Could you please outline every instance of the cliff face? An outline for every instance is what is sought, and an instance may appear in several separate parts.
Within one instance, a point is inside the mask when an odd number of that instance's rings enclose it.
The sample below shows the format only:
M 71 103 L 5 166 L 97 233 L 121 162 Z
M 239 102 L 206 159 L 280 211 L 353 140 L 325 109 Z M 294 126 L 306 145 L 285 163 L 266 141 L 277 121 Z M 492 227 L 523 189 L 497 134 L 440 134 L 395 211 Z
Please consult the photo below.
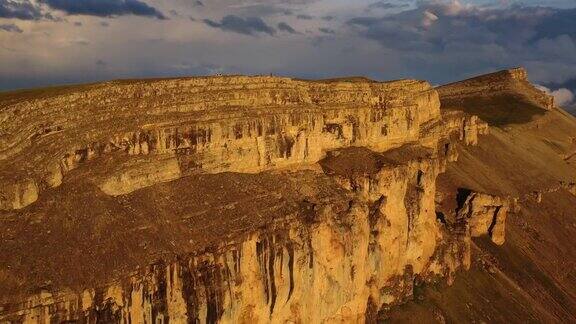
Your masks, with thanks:
M 241 240 L 229 242 L 212 252 L 206 252 L 168 264 L 150 266 L 145 274 L 132 277 L 106 287 L 58 297 L 48 294 L 33 301 L 45 306 L 35 307 L 26 306 L 21 317 L 13 317 L 24 322 L 51 319 L 65 320 L 80 319 L 90 322 L 105 319 L 122 322 L 152 323 L 162 319 L 177 323 L 190 321 L 235 323 L 242 322 L 282 322 L 363 321 L 367 312 L 375 312 L 383 305 L 393 305 L 410 295 L 415 276 L 425 277 L 450 271 L 438 258 L 450 255 L 434 255 L 440 235 L 433 207 L 435 178 L 437 170 L 433 161 L 410 161 L 397 167 L 385 168 L 370 177 L 355 177 L 353 181 L 365 184 L 360 197 L 352 196 L 333 203 L 317 204 L 309 201 L 295 217 L 280 219 L 278 224 L 246 234 Z
M 98 157 L 113 156 L 118 158 L 111 167 L 91 168 L 99 186 L 107 193 L 115 195 L 122 194 L 160 182 L 199 172 L 259 172 L 275 168 L 318 162 L 327 150 L 351 146 L 365 146 L 381 150 L 417 140 L 421 126 L 439 119 L 439 101 L 437 93 L 425 82 L 407 81 L 380 83 L 362 80 L 313 82 L 271 77 L 221 77 L 132 82 L 115 82 L 68 89 L 4 94 L 0 106 L 0 158 L 3 162 L 0 171 L 0 209 L 18 209 L 33 203 L 45 188 L 59 186 L 68 172 Z
M 489 237 L 497 246 L 505 243 L 506 219 L 518 211 L 522 202 L 519 193 L 463 184 L 453 187 L 453 166 L 465 153 L 493 135 L 485 121 L 458 109 L 441 110 L 438 92 L 421 81 L 374 82 L 362 79 L 311 81 L 261 77 L 226 77 L 145 81 L 129 81 L 0 95 L 2 123 L 2 209 L 0 213 L 0 321 L 40 323 L 58 321 L 143 323 L 220 322 L 226 323 L 269 322 L 370 322 L 390 315 L 395 306 L 410 300 L 423 283 L 454 282 L 457 272 L 473 267 L 474 237 Z M 490 87 L 506 87 L 518 81 L 513 70 Z
M 174 261 L 167 261 L 147 266 L 143 271 L 97 287 L 72 291 L 53 290 L 47 287 L 43 292 L 20 303 L 5 304 L 8 320 L 26 322 L 75 320 L 149 323 L 160 321 L 185 322 L 189 321 L 235 323 L 242 322 L 361 322 L 411 297 L 415 282 L 433 281 L 446 276 L 452 280 L 457 269 L 469 267 L 471 226 L 466 216 L 457 224 L 449 226 L 438 220 L 435 210 L 435 184 L 444 157 L 431 148 L 409 145 L 380 154 L 361 148 L 351 148 L 332 152 L 321 164 L 323 171 L 301 171 L 290 175 L 304 188 L 299 189 L 299 206 L 286 215 L 284 209 L 275 210 L 277 219 L 266 221 L 256 230 L 242 231 L 241 235 L 205 245 L 208 249 Z M 81 260 L 46 266 L 44 273 L 56 272 L 49 286 L 58 287 L 65 278 L 59 278 L 56 267 L 71 266 Z M 262 206 L 256 209 L 237 200 L 231 200 L 242 215 L 262 212 Z M 220 229 L 230 233 L 240 229 L 236 222 L 225 228 L 220 220 Z M 473 235 L 489 234 L 478 227 Z M 167 210 L 147 210 L 153 213 L 163 213 Z M 201 222 L 189 224 L 193 226 L 207 226 Z M 199 237 L 201 233 L 192 233 L 186 237 Z M 209 215 L 223 219 L 227 215 Z M 281 181 L 288 181 L 282 177 L 275 177 Z

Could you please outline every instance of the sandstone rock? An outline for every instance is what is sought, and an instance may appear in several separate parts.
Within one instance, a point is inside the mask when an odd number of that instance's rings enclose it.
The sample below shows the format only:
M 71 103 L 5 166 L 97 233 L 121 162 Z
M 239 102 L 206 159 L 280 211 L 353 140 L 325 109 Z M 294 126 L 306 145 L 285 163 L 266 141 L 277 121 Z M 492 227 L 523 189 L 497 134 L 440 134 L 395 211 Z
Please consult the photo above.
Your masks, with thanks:
M 447 85 L 437 88 L 444 101 L 449 105 L 458 104 L 462 105 L 463 98 L 476 99 L 479 103 L 483 102 L 480 98 L 489 96 L 493 98 L 503 95 L 522 96 L 527 102 L 532 103 L 536 106 L 550 110 L 555 107 L 554 98 L 530 84 L 528 79 L 526 70 L 522 68 L 514 68 L 516 69 L 505 70 L 477 77 Z
M 89 290 L 81 294 L 69 293 L 48 293 L 40 299 L 28 299 L 29 306 L 15 313 L 25 321 L 38 318 L 90 320 L 108 318 L 130 319 L 137 322 L 154 322 L 160 320 L 235 323 L 248 321 L 256 323 L 275 322 L 358 322 L 363 320 L 370 302 L 378 308 L 399 303 L 411 296 L 416 275 L 424 277 L 443 273 L 443 267 L 430 271 L 430 265 L 438 245 L 442 243 L 434 209 L 435 181 L 438 172 L 437 159 L 431 158 L 429 149 L 407 146 L 380 155 L 367 150 L 362 152 L 386 162 L 366 173 L 357 173 L 352 170 L 332 170 L 332 176 L 349 179 L 353 184 L 353 193 L 358 196 L 346 209 L 338 211 L 338 205 L 323 205 L 309 210 L 314 216 L 281 219 L 274 228 L 254 231 L 238 242 L 223 242 L 215 252 L 206 252 L 172 263 L 151 266 L 144 275 L 135 276 L 96 290 L 97 299 Z M 363 167 L 357 163 L 359 156 L 348 149 L 332 156 L 334 166 L 349 165 Z M 61 304 L 70 306 L 53 308 Z M 161 310 L 157 303 L 164 305 Z
M 24 207 L 28 205 L 37 200 L 38 196 L 38 187 L 35 182 L 29 179 L 24 180 L 18 180 L 15 182 L 11 182 L 5 183 L 0 194 L 0 209 L 19 209 Z
M 509 199 L 481 193 L 471 193 L 466 199 L 463 205 L 458 212 L 458 217 L 464 219 L 469 223 L 471 236 L 476 237 L 488 234 L 494 243 L 501 246 L 505 240 L 505 223 L 507 215 L 510 209 L 511 203 Z
M 493 242 L 498 245 L 503 245 L 505 241 L 505 228 L 506 218 L 509 210 L 509 206 L 501 206 L 496 213 L 494 222 L 489 230 L 489 234 Z
M 101 181 L 97 181 L 99 187 L 107 194 L 116 196 L 128 193 L 152 185 L 156 183 L 165 182 L 177 179 L 181 176 L 181 171 L 177 160 L 174 156 L 164 159 L 157 159 L 150 161 L 135 162 L 139 165 L 131 165 L 125 168 L 107 175 Z
M 344 81 L 303 81 L 286 78 L 264 77 L 216 77 L 149 81 L 114 82 L 68 89 L 24 97 L 16 95 L 0 101 L 0 118 L 5 135 L 0 142 L 0 174 L 19 174 L 17 178 L 2 180 L 0 189 L 27 183 L 47 183 L 50 188 L 59 185 L 68 172 L 89 162 L 97 165 L 106 156 L 122 159 L 149 155 L 151 159 L 165 160 L 169 156 L 178 158 L 182 175 L 195 172 L 259 172 L 271 169 L 316 162 L 329 150 L 351 146 L 364 146 L 382 150 L 418 140 L 422 125 L 440 120 L 438 94 L 426 82 L 407 80 L 383 83 L 363 79 Z M 1 209 L 20 208 L 34 201 L 30 195 L 27 200 L 1 204 Z M 149 177 L 146 185 L 167 180 L 171 177 Z M 139 170 L 117 170 L 128 173 L 145 173 L 146 168 Z M 139 168 L 142 164 L 125 162 L 125 166 Z M 123 178 L 124 183 L 133 177 L 128 175 Z M 134 189 L 145 185 L 141 181 Z M 60 163 L 60 172 L 55 166 Z
M 561 185 L 562 189 L 563 188 L 572 194 L 576 196 L 576 183 L 571 183 L 573 182 L 568 183 L 566 182 L 562 182 Z
M 425 82 L 407 80 L 385 83 L 363 80 L 302 81 L 284 78 L 252 77 L 223 77 L 170 80 L 115 82 L 1 100 L 0 114 L 16 118 L 0 119 L 10 135 L 0 141 L 0 175 L 13 173 L 18 176 L 1 177 L 4 215 L 17 225 L 29 219 L 25 215 L 34 208 L 34 219 L 55 220 L 54 234 L 44 231 L 46 240 L 65 238 L 79 243 L 78 261 L 60 257 L 56 267 L 48 252 L 37 254 L 38 240 L 24 236 L 9 239 L 9 245 L 0 246 L 0 255 L 8 255 L 18 269 L 6 275 L 24 280 L 13 287 L 19 297 L 0 295 L 0 303 L 8 298 L 9 310 L 0 313 L 0 321 L 15 318 L 21 321 L 139 322 L 265 323 L 272 322 L 362 322 L 375 313 L 412 299 L 415 283 L 444 278 L 451 283 L 457 270 L 470 268 L 471 236 L 489 234 L 497 245 L 504 243 L 504 225 L 509 206 L 508 200 L 477 192 L 468 197 L 455 222 L 440 218 L 436 211 L 436 179 L 448 162 L 457 160 L 459 146 L 476 144 L 480 135 L 487 133 L 487 123 L 460 111 L 440 114 L 438 93 Z M 43 274 L 51 279 L 50 289 L 33 295 L 38 284 L 34 273 L 7 251 L 15 247 L 39 256 L 36 262 L 45 266 Z M 57 190 L 47 190 L 44 201 L 40 190 L 60 186 Z M 69 272 L 80 264 L 83 273 Z
M 11 314 L 25 320 L 33 320 L 39 316 L 46 318 L 90 321 L 98 319 L 116 318 L 142 322 L 152 322 L 160 320 L 236 323 L 245 321 L 260 322 L 333 322 L 362 322 L 370 304 L 379 309 L 399 304 L 412 296 L 414 279 L 452 274 L 459 269 L 462 256 L 465 240 L 458 232 L 442 232 L 435 211 L 435 182 L 438 172 L 439 156 L 435 156 L 433 149 L 416 146 L 405 146 L 381 154 L 358 148 L 349 148 L 330 155 L 322 164 L 325 172 L 348 184 L 354 199 L 348 203 L 318 205 L 303 212 L 313 214 L 305 217 L 283 218 L 271 228 L 250 232 L 243 239 L 220 244 L 214 252 L 203 252 L 172 263 L 149 266 L 144 275 L 135 275 L 94 291 L 86 290 L 80 294 L 64 291 L 49 293 L 40 299 L 33 297 L 27 301 L 27 306 Z M 54 313 L 55 305 L 66 305 Z

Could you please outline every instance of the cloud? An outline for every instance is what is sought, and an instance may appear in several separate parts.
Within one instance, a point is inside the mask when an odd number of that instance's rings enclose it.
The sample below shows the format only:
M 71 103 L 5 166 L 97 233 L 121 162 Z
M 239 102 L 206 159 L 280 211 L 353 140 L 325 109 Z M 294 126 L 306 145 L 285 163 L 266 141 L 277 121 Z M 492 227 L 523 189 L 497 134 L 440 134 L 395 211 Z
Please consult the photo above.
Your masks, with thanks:
M 279 16 L 277 15 L 286 16 L 290 16 L 294 14 L 293 10 L 285 6 L 272 3 L 250 3 L 248 4 L 232 6 L 226 9 L 233 9 L 235 14 L 245 17 L 256 17 Z
M 333 34 L 331 35 L 335 34 L 335 31 L 332 29 L 324 27 L 320 27 L 322 28 L 318 28 L 319 31 L 325 34 Z
M 86 46 L 90 44 L 90 42 L 84 39 L 74 39 L 76 40 L 72 40 L 71 43 L 74 44 L 84 46 Z
M 555 100 L 556 104 L 562 107 L 565 106 L 571 105 L 574 101 L 574 94 L 569 90 L 565 88 L 563 88 L 556 90 L 552 91 L 551 95 L 555 98 Z
M 426 10 L 424 13 L 424 14 L 421 21 L 421 26 L 424 27 L 429 27 L 440 18 L 430 11 Z
M 70 15 L 84 15 L 104 17 L 112 17 L 126 15 L 131 15 L 151 17 L 159 19 L 167 19 L 160 11 L 144 2 L 137 0 L 40 0 L 53 9 L 60 10 Z
M 505 7 L 497 6 L 482 6 L 456 1 L 418 1 L 415 8 L 394 14 L 357 16 L 348 20 L 347 24 L 353 33 L 377 43 L 386 51 L 393 51 L 400 57 L 407 69 L 429 78 L 444 82 L 498 69 L 521 65 L 526 66 L 535 81 L 544 82 L 561 82 L 576 75 L 576 9 L 561 9 L 546 7 L 531 7 L 515 5 Z
M 538 20 L 538 22 L 535 28 L 536 33 L 533 37 L 533 40 L 543 38 L 552 38 L 561 35 L 568 35 L 576 39 L 576 8 L 572 9 L 564 10 L 555 9 L 557 10 L 547 10 L 541 9 L 541 14 Z
M 218 22 L 208 19 L 204 19 L 205 24 L 211 27 L 220 29 L 226 31 L 234 32 L 242 34 L 249 35 L 253 36 L 259 33 L 262 33 L 270 35 L 274 35 L 277 31 L 275 29 L 264 22 L 261 18 L 255 17 L 247 17 L 245 18 L 234 15 L 229 15 L 224 17 Z
M 560 106 L 561 107 L 568 107 L 574 104 L 575 95 L 574 94 L 571 90 L 564 88 L 560 88 L 556 90 L 552 90 L 544 86 L 540 85 L 536 85 L 536 87 L 545 92 L 553 96 L 555 100 L 556 105 Z
M 570 79 L 562 83 L 550 83 L 544 84 L 544 86 L 550 89 L 555 89 L 564 88 L 571 89 L 574 91 L 576 91 L 576 77 L 571 79 Z
M 292 27 L 288 24 L 284 22 L 279 22 L 277 26 L 278 30 L 281 31 L 286 32 L 292 34 L 297 34 L 298 32 Z
M 40 19 L 44 17 L 39 7 L 27 0 L 22 1 L 6 0 L 0 0 L 0 18 L 12 18 L 24 20 L 36 20 Z
M 12 24 L 0 24 L 0 31 L 13 32 L 17 33 L 21 33 L 24 31 L 17 26 L 18 25 Z
M 219 65 L 211 64 L 195 63 L 183 62 L 181 63 L 173 64 L 169 67 L 177 71 L 181 71 L 186 73 L 188 72 L 196 74 L 201 73 L 199 74 L 206 75 L 214 75 L 224 73 L 227 69 L 224 67 Z
M 393 9 L 398 9 L 405 8 L 409 7 L 409 4 L 405 3 L 395 3 L 384 1 L 378 1 L 368 5 L 367 10 L 382 9 L 386 10 Z
M 295 17 L 298 19 L 303 20 L 310 20 L 314 19 L 314 17 L 310 15 L 304 14 L 299 14 Z
M 508 4 L 502 5 L 496 0 L 425 1 L 411 0 L 317 0 L 203 0 L 200 6 L 193 0 L 137 0 L 173 19 L 163 22 L 162 29 L 148 19 L 105 19 L 110 16 L 133 15 L 124 5 L 129 1 L 111 0 L 0 0 L 0 16 L 14 17 L 0 24 L 16 22 L 27 34 L 21 35 L 0 31 L 0 36 L 6 36 L 0 45 L 0 89 L 133 77 L 153 77 L 211 73 L 211 65 L 224 68 L 227 73 L 252 74 L 279 74 L 305 78 L 318 78 L 348 75 L 364 75 L 380 80 L 406 78 L 426 79 L 437 85 L 496 70 L 520 65 L 527 67 L 531 80 L 555 90 L 565 88 L 576 94 L 576 86 L 567 85 L 565 80 L 576 79 L 576 14 L 573 9 L 542 7 L 564 1 L 564 8 L 574 7 L 574 0 L 511 0 Z M 71 16 L 66 23 L 46 23 L 50 14 L 61 17 L 80 14 L 72 5 L 82 6 L 83 10 L 96 18 Z M 86 9 L 87 4 L 105 6 L 112 3 L 125 9 L 110 11 Z M 64 11 L 48 4 L 69 4 Z M 377 3 L 383 8 L 365 11 L 368 6 Z M 107 63 L 106 69 L 95 63 L 99 59 Z M 238 34 L 257 36 L 275 35 L 279 37 L 245 37 Z M 82 28 L 73 28 L 75 20 L 83 23 Z M 29 20 L 20 24 L 15 16 Z M 171 16 L 170 9 L 178 13 L 178 17 Z M 403 8 L 391 8 L 394 3 Z M 513 5 L 521 1 L 524 5 Z

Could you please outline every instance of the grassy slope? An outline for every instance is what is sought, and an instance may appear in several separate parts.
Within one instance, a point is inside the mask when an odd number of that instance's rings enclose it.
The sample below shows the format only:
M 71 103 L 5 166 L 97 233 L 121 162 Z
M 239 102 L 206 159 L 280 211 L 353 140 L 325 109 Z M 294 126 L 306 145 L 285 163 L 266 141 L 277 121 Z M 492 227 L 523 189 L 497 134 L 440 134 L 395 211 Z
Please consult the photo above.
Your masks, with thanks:
M 576 321 L 576 271 L 574 266 L 576 259 L 576 216 L 572 210 L 576 203 L 576 197 L 566 192 L 544 195 L 542 204 L 529 203 L 517 214 L 511 215 L 507 223 L 507 242 L 501 247 L 495 246 L 486 238 L 474 239 L 473 264 L 471 271 L 459 273 L 453 286 L 448 287 L 442 284 L 422 287 L 417 293 L 414 300 L 392 313 L 388 321 L 395 323 L 441 323 L 445 321 L 449 323 L 572 323 Z
M 492 125 L 490 135 L 481 137 L 478 147 L 461 147 L 458 162 L 449 165 L 446 173 L 440 176 L 438 187 L 446 195 L 439 208 L 447 213 L 454 212 L 458 187 L 520 198 L 520 211 L 509 215 L 506 232 L 506 243 L 498 248 L 485 238 L 474 239 L 473 264 L 471 271 L 460 274 L 452 287 L 426 286 L 421 289 L 414 300 L 391 314 L 389 322 L 454 323 L 561 323 L 576 322 L 576 207 L 576 197 L 564 189 L 547 192 L 559 186 L 560 181 L 571 182 L 576 181 L 576 119 L 562 110 L 545 111 L 511 93 L 506 99 L 501 96 L 470 100 L 443 102 L 445 109 L 461 110 L 479 115 Z M 536 199 L 535 191 L 544 192 L 540 204 Z

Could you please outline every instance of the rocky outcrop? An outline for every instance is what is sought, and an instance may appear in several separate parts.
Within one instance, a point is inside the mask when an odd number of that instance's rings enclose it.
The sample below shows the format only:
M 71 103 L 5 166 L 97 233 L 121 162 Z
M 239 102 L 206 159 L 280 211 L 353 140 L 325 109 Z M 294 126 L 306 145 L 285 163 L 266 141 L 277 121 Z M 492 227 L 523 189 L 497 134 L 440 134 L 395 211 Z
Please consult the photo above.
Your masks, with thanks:
M 474 145 L 478 144 L 478 137 L 481 135 L 487 135 L 489 132 L 489 125 L 474 115 L 470 115 L 455 111 L 450 111 L 448 112 L 443 112 L 442 117 L 444 124 L 443 131 L 450 135 L 456 135 L 455 139 L 459 141 L 463 141 L 465 145 Z
M 369 322 L 412 297 L 416 284 L 447 279 L 450 284 L 458 271 L 471 268 L 471 238 L 488 234 L 496 245 L 504 244 L 506 214 L 514 209 L 509 198 L 472 191 L 453 199 L 458 208 L 448 215 L 438 209 L 437 176 L 445 171 L 447 164 L 458 160 L 458 147 L 477 144 L 481 135 L 489 134 L 488 123 L 474 116 L 454 110 L 440 112 L 438 93 L 423 81 L 401 81 L 382 83 L 361 79 L 314 81 L 261 77 L 222 77 L 210 78 L 118 82 L 24 94 L 1 95 L 0 172 L 0 226 L 0 280 L 0 320 L 17 323 L 79 322 L 164 323 Z M 56 256 L 52 243 L 66 240 Z
M 91 288 L 79 292 L 47 291 L 28 299 L 22 304 L 7 304 L 5 320 L 20 322 L 38 322 L 78 320 L 88 322 L 108 321 L 115 322 L 200 322 L 204 323 L 281 322 L 359 322 L 402 302 L 412 295 L 415 281 L 432 281 L 445 276 L 451 276 L 470 259 L 466 234 L 448 227 L 438 219 L 435 210 L 435 183 L 442 157 L 437 155 L 434 149 L 417 146 L 406 146 L 380 154 L 361 148 L 335 151 L 321 162 L 324 172 L 353 194 L 350 200 L 326 204 L 307 203 L 299 214 L 292 217 L 281 217 L 277 222 L 257 231 L 248 233 L 238 240 L 221 242 L 214 248 L 174 262 L 151 265 L 144 273 L 128 277 L 100 288 Z
M 17 209 L 32 203 L 43 189 L 60 185 L 67 173 L 81 165 L 110 156 L 117 158 L 116 171 L 107 177 L 99 176 L 99 184 L 104 191 L 114 195 L 123 194 L 157 182 L 169 180 L 195 172 L 256 172 L 293 165 L 318 162 L 327 150 L 351 146 L 364 146 L 382 150 L 417 140 L 422 126 L 439 120 L 439 101 L 437 93 L 425 82 L 401 81 L 382 83 L 365 80 L 302 81 L 285 78 L 263 77 L 216 77 L 138 82 L 114 82 L 73 89 L 57 89 L 28 96 L 6 94 L 1 98 L 0 115 L 1 126 L 0 141 L 0 182 L 3 189 L 0 193 L 0 209 Z M 165 167 L 170 170 L 149 176 L 145 166 L 150 163 L 159 163 L 158 169 Z
M 526 70 L 522 68 L 515 68 L 501 71 L 442 86 L 437 89 L 447 105 L 468 105 L 467 99 L 478 99 L 484 97 L 497 98 L 504 95 L 512 97 L 519 96 L 527 102 L 537 107 L 552 110 L 555 106 L 553 97 L 538 89 L 529 82 Z M 481 104 L 483 103 L 480 99 L 477 103 Z
M 514 204 L 513 200 L 501 198 L 491 195 L 480 193 L 469 193 L 460 209 L 459 208 L 457 218 L 465 220 L 469 225 L 470 237 L 478 237 L 484 235 L 489 235 L 491 239 L 495 244 L 500 245 L 504 244 L 505 240 L 505 228 L 506 218 L 508 213 Z

